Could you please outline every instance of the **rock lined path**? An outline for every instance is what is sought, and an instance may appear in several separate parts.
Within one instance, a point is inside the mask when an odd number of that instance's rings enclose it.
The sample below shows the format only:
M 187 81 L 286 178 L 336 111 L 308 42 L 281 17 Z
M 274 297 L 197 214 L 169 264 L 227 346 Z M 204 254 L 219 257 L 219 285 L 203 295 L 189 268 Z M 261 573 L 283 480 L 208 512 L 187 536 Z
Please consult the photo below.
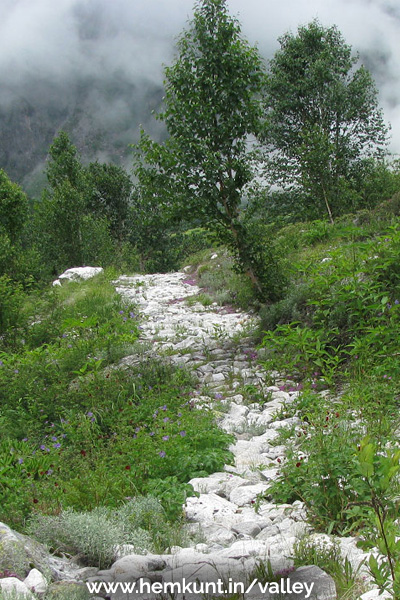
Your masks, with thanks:
M 305 522 L 305 510 L 299 500 L 292 505 L 277 505 L 264 501 L 255 509 L 257 496 L 268 489 L 270 481 L 277 477 L 279 463 L 284 457 L 285 447 L 271 444 L 280 428 L 291 426 L 297 420 L 280 418 L 279 412 L 283 405 L 292 402 L 298 393 L 281 391 L 283 381 L 276 380 L 271 386 L 269 375 L 261 370 L 256 361 L 256 352 L 249 335 L 256 325 L 256 320 L 252 315 L 213 305 L 206 307 L 190 298 L 201 291 L 186 273 L 121 277 L 116 283 L 118 292 L 138 305 L 145 318 L 142 327 L 142 338 L 151 342 L 152 352 L 166 357 L 177 364 L 183 364 L 196 373 L 198 380 L 198 403 L 206 403 L 221 413 L 219 426 L 236 435 L 236 442 L 230 447 L 235 457 L 235 466 L 226 466 L 225 471 L 203 478 L 192 479 L 191 483 L 200 496 L 188 499 L 184 510 L 193 531 L 201 530 L 205 541 L 192 548 L 175 548 L 173 554 L 160 556 L 153 576 L 164 581 L 195 578 L 201 581 L 212 581 L 218 573 L 237 578 L 253 570 L 258 559 L 270 560 L 274 572 L 292 568 L 293 547 L 296 541 L 312 528 Z M 136 569 L 138 557 L 121 558 L 103 577 L 109 578 L 126 577 Z M 356 566 L 364 556 L 352 539 L 341 539 L 341 549 Z M 331 579 L 322 573 L 318 598 L 334 598 Z M 262 394 L 266 402 L 251 402 L 246 392 Z M 136 357 L 127 357 L 123 362 L 129 365 Z
M 188 367 L 197 377 L 197 405 L 209 405 L 219 416 L 219 426 L 234 434 L 236 439 L 231 449 L 236 461 L 221 472 L 190 481 L 199 496 L 188 498 L 185 508 L 189 531 L 202 534 L 202 542 L 188 548 L 172 547 L 170 554 L 141 556 L 131 552 L 135 549 L 127 546 L 119 549 L 120 558 L 107 570 L 101 571 L 94 567 L 81 568 L 73 561 L 51 557 L 41 545 L 0 523 L 0 544 L 10 555 L 26 562 L 26 567 L 35 566 L 23 583 L 13 576 L 0 578 L 0 592 L 15 590 L 24 594 L 28 600 L 36 600 L 30 591 L 45 592 L 49 583 L 43 576 L 55 581 L 48 590 L 57 593 L 83 586 L 83 582 L 100 584 L 192 582 L 208 584 L 219 581 L 239 583 L 254 578 L 254 569 L 262 561 L 269 561 L 273 570 L 283 572 L 285 579 L 303 586 L 303 593 L 291 594 L 281 596 L 263 591 L 256 585 L 243 597 L 253 600 L 287 598 L 299 600 L 304 599 L 332 600 L 337 597 L 333 580 L 319 568 L 311 565 L 294 570 L 292 558 L 295 541 L 312 529 L 305 519 L 305 510 L 301 502 L 285 505 L 276 505 L 266 501 L 255 504 L 259 494 L 267 491 L 271 481 L 277 477 L 279 465 L 284 459 L 285 447 L 273 444 L 279 429 L 297 424 L 296 418 L 284 419 L 282 406 L 292 403 L 298 392 L 281 391 L 285 383 L 276 372 L 272 383 L 271 374 L 263 372 L 257 362 L 257 355 L 250 335 L 257 323 L 253 315 L 214 305 L 205 307 L 193 298 L 201 291 L 186 273 L 173 274 L 121 277 L 115 284 L 119 293 L 139 306 L 142 316 L 142 341 L 149 341 L 149 354 Z M 112 600 L 142 600 L 155 598 L 155 594 L 128 593 L 120 588 L 113 591 L 103 589 L 91 595 L 106 597 Z M 339 542 L 343 556 L 347 556 L 355 568 L 365 556 L 351 538 L 341 538 Z M 203 600 L 204 594 L 170 594 L 177 600 Z M 378 600 L 378 590 L 371 590 L 361 596 L 361 600 Z M 144 357 L 130 356 L 121 361 L 122 365 L 135 364 Z M 331 543 L 327 535 L 317 534 L 314 539 L 322 544 Z M 311 582 L 315 583 L 312 593 L 307 595 L 306 588 Z M 210 597 L 236 597 L 212 593 Z

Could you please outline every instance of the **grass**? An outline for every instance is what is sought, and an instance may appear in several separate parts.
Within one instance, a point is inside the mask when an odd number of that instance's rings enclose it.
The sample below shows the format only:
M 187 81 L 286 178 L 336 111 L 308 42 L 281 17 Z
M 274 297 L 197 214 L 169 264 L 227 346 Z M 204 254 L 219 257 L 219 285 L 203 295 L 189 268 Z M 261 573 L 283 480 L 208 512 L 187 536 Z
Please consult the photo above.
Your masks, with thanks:
M 219 470 L 232 457 L 227 449 L 232 438 L 214 427 L 212 414 L 205 409 L 194 411 L 191 395 L 195 385 L 189 372 L 148 356 L 148 344 L 142 347 L 138 339 L 140 321 L 135 307 L 126 305 L 105 275 L 81 284 L 71 284 L 48 293 L 37 306 L 30 298 L 26 298 L 26 326 L 21 325 L 13 351 L 1 355 L 0 380 L 0 462 L 0 519 L 18 529 L 22 529 L 31 514 L 58 515 L 62 510 L 92 511 L 101 506 L 117 507 L 129 497 L 150 494 L 160 498 L 169 519 L 180 519 L 182 502 L 193 489 L 185 483 L 193 477 Z M 118 369 L 118 360 L 133 351 L 137 354 L 136 367 Z

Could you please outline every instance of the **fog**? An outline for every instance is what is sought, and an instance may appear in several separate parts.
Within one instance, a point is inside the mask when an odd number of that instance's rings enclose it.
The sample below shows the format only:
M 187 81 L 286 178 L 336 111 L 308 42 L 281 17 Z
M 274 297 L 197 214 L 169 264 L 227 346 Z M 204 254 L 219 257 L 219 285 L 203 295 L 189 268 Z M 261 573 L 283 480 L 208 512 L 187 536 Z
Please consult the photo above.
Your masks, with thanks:
M 76 92 L 78 82 L 104 81 L 106 90 L 108 81 L 135 87 L 137 95 L 147 86 L 163 84 L 163 64 L 170 64 L 174 55 L 174 42 L 193 12 L 193 0 L 56 0 L 0 0 L 2 19 L 0 23 L 0 73 L 2 84 L 0 91 L 0 108 L 12 107 L 19 98 L 24 97 L 34 106 L 38 103 L 65 106 Z M 228 0 L 230 12 L 241 21 L 243 34 L 251 43 L 256 43 L 265 59 L 271 58 L 278 45 L 278 37 L 290 29 L 294 33 L 299 25 L 307 23 L 317 17 L 325 27 L 336 24 L 346 40 L 372 72 L 379 90 L 380 103 L 384 110 L 385 118 L 392 126 L 391 151 L 400 153 L 400 10 L 397 0 L 283 0 L 279 2 L 268 0 Z M 93 115 L 111 127 L 121 114 L 128 114 L 129 108 L 125 97 L 119 100 L 103 91 L 99 93 L 93 89 Z

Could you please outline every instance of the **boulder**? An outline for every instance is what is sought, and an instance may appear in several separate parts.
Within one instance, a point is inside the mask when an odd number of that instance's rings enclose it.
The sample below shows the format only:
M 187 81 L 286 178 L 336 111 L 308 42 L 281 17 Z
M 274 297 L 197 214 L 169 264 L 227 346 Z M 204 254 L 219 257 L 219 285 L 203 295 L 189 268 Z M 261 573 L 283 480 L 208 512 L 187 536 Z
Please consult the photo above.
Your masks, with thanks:
M 66 281 L 72 281 L 77 282 L 87 280 L 103 272 L 103 267 L 75 267 L 67 270 L 63 273 L 53 282 L 53 286 L 57 286 Z
M 0 590 L 4 596 L 9 595 L 14 596 L 24 596 L 28 600 L 34 600 L 34 596 L 24 582 L 15 577 L 7 577 L 0 580 Z

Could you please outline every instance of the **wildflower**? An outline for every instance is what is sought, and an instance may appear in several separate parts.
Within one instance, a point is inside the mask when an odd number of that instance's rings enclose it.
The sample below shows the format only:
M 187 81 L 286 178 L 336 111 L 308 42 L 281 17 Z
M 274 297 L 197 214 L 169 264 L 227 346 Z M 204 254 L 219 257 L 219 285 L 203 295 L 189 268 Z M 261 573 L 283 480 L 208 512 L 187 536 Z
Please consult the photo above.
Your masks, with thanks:
M 18 374 L 19 372 L 18 368 L 17 370 L 16 368 L 14 371 L 15 374 Z
M 166 452 L 164 451 L 160 451 L 159 454 L 160 457 L 163 458 L 166 456 Z
M 400 302 L 397 298 L 394 302 L 395 305 L 399 305 L 400 303 Z
M 136 434 L 137 433 L 142 429 L 140 427 L 136 427 L 135 430 Z
M 151 436 L 151 437 L 155 435 L 155 432 L 151 432 L 150 431 L 149 436 Z
M 135 318 L 135 314 L 132 312 L 130 312 L 129 315 L 131 319 Z
M 38 499 L 34 498 L 33 501 L 34 504 L 37 504 L 38 503 Z
M 126 465 L 125 468 L 125 470 L 129 470 L 127 471 L 131 470 L 131 466 L 130 465 Z
M 4 364 L 3 361 L 0 360 L 0 366 L 1 368 Z
M 183 430 L 179 432 L 179 434 L 181 437 L 185 437 L 186 435 L 186 431 Z
M 48 475 L 52 475 L 53 473 L 53 469 L 48 469 L 46 473 Z
M 53 443 L 53 448 L 58 449 L 62 446 L 61 445 L 60 443 L 55 443 L 54 445 Z
M 161 410 L 166 411 L 167 410 L 167 406 L 165 405 L 161 407 Z
M 24 439 L 21 441 L 26 442 L 28 441 L 28 438 L 22 438 Z
M 50 439 L 52 439 L 52 441 L 56 442 L 57 441 L 57 437 L 55 436 L 54 436 Z
M 80 453 L 84 458 L 86 455 L 86 451 L 82 449 L 80 452 Z
M 87 414 L 88 417 L 93 417 L 93 414 L 90 410 Z
M 124 312 L 125 311 L 121 310 L 119 312 L 120 315 L 124 314 Z
M 167 417 L 166 416 L 163 420 L 164 423 L 165 421 L 165 423 L 169 421 L 170 419 Z
M 169 435 L 166 435 L 162 437 L 163 442 L 164 441 L 168 441 L 169 439 Z
M 42 444 L 40 447 L 40 449 L 44 451 L 46 449 L 45 445 Z
M 23 464 L 23 462 L 24 462 L 22 458 L 19 458 L 18 461 L 19 464 Z

